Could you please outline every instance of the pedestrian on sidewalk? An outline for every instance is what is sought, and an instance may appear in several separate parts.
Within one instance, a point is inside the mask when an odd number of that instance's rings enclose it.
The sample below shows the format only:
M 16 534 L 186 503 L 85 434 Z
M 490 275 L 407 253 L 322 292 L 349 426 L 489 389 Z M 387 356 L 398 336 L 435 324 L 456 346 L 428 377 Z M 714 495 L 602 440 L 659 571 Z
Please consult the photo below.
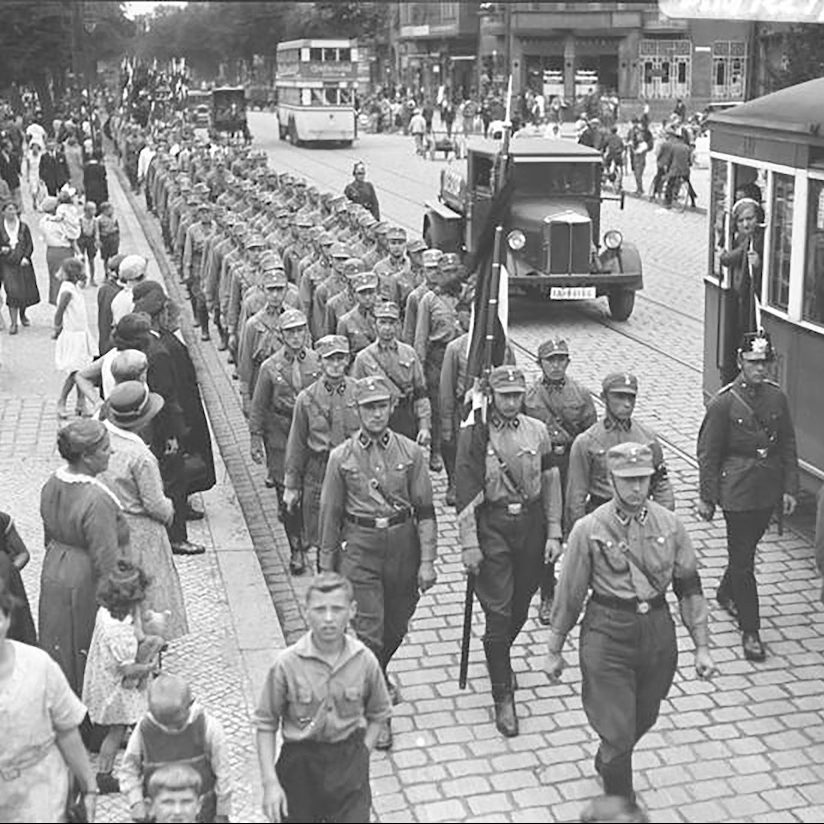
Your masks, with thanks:
M 47 195 L 46 185 L 40 177 L 40 165 L 44 150 L 40 143 L 32 141 L 26 151 L 25 160 L 24 176 L 27 182 L 32 202 L 32 210 L 37 211 L 43 198 Z
M 56 305 L 61 283 L 58 273 L 63 262 L 74 255 L 74 244 L 70 237 L 70 231 L 63 216 L 57 214 L 58 204 L 58 197 L 49 196 L 43 199 L 41 206 L 43 213 L 40 226 L 46 248 L 46 259 L 49 277 L 49 303 Z
M 224 731 L 218 719 L 193 699 L 189 685 L 179 676 L 162 674 L 149 687 L 148 710 L 139 721 L 129 738 L 120 771 L 121 788 L 126 797 L 132 819 L 136 821 L 147 821 L 145 801 L 154 778 L 160 770 L 171 766 L 191 765 L 201 777 L 201 810 L 197 820 L 205 822 L 228 822 L 231 814 L 232 790 L 231 771 Z
M 105 279 L 98 290 L 97 296 L 98 352 L 101 357 L 112 348 L 113 344 L 112 340 L 113 322 L 112 304 L 116 296 L 123 288 L 119 281 L 119 266 L 125 256 L 116 255 L 107 259 L 104 257 L 104 271 Z
M 99 246 L 98 225 L 96 214 L 97 205 L 94 201 L 88 200 L 84 203 L 82 214 L 80 218 L 80 234 L 77 241 L 81 257 L 87 267 L 87 281 L 90 286 L 95 287 L 95 260 Z
M 109 200 L 109 194 L 106 168 L 102 161 L 102 154 L 99 149 L 94 151 L 91 157 L 85 165 L 83 175 L 85 195 L 87 200 L 101 205 Z
M 75 386 L 74 374 L 92 362 L 94 354 L 94 345 L 88 326 L 85 300 L 80 290 L 80 286 L 85 280 L 85 272 L 83 264 L 76 258 L 70 258 L 63 262 L 60 272 L 62 278 L 54 320 L 54 329 L 52 337 L 56 339 L 55 354 L 55 365 L 57 369 L 68 373 L 64 381 L 57 404 L 57 413 L 59 418 L 64 419 L 68 418 L 66 403 L 73 388 L 76 389 L 77 401 L 76 414 L 90 414 L 81 390 Z
M 115 760 L 127 727 L 138 723 L 147 708 L 147 677 L 156 667 L 156 661 L 141 664 L 137 660 L 142 621 L 139 616 L 149 583 L 146 573 L 141 567 L 126 560 L 120 560 L 116 567 L 101 583 L 97 593 L 98 608 L 84 676 L 82 699 L 87 708 L 91 722 L 104 727 L 106 731 L 99 750 L 96 781 L 100 794 L 119 793 L 119 781 L 112 775 Z
M 10 616 L 11 621 L 7 636 L 9 639 L 36 646 L 37 642 L 36 632 L 26 592 L 20 573 L 30 561 L 30 554 L 17 530 L 13 518 L 8 514 L 0 510 L 0 588 L 4 587 L 16 600 Z
M 32 262 L 32 256 L 34 247 L 30 227 L 19 218 L 20 210 L 13 201 L 7 201 L 3 207 L 3 217 L 0 223 L 0 286 L 4 286 L 10 319 L 9 334 L 18 334 L 18 320 L 24 326 L 29 326 L 30 322 L 26 314 L 27 308 L 40 302 L 40 297 Z
M 381 727 L 391 714 L 391 705 L 381 668 L 374 654 L 365 645 L 345 632 L 348 624 L 356 618 L 357 610 L 352 585 L 338 573 L 324 572 L 312 580 L 306 593 L 306 611 L 309 630 L 300 640 L 282 652 L 268 674 L 254 718 L 263 790 L 263 813 L 269 822 L 366 822 L 370 819 L 371 796 L 369 758 Z M 284 738 L 276 761 L 276 742 L 279 730 Z

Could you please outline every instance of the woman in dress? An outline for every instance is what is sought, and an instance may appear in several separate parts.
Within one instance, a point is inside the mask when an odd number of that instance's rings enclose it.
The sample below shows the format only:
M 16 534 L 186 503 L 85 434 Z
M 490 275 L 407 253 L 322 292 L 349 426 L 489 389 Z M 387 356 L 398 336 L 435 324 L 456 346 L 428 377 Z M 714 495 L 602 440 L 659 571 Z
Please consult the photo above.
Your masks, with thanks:
M 62 671 L 44 650 L 11 639 L 8 635 L 15 603 L 14 596 L 0 583 L 0 757 L 0 822 L 65 822 L 65 809 L 69 786 L 69 774 L 73 774 L 85 796 L 87 810 L 93 821 L 96 780 L 79 733 L 79 726 L 86 714 L 86 708 L 72 691 Z
M 95 596 L 98 583 L 128 551 L 129 529 L 116 496 L 96 477 L 108 467 L 111 451 L 109 434 L 102 422 L 80 418 L 59 430 L 57 441 L 58 451 L 67 463 L 47 480 L 41 492 L 41 512 L 46 550 L 41 576 L 38 625 L 41 645 L 59 664 L 74 691 L 79 695 L 82 689 L 85 666 L 97 611 Z
M 28 307 L 39 303 L 40 297 L 32 263 L 33 243 L 31 232 L 28 226 L 19 216 L 19 210 L 13 201 L 9 201 L 3 205 L 0 223 L 0 283 L 5 287 L 10 319 L 9 334 L 18 334 L 18 320 L 24 326 L 31 325 L 26 313 Z
M 46 188 L 44 183 L 40 177 L 40 162 L 43 155 L 43 147 L 38 141 L 31 141 L 26 152 L 25 174 L 32 200 L 32 207 L 33 211 L 37 211 L 42 200 L 47 194 Z
M 164 406 L 163 397 L 150 391 L 146 384 L 138 381 L 126 381 L 115 386 L 108 398 L 107 418 L 105 424 L 111 438 L 113 453 L 108 469 L 100 478 L 119 499 L 130 531 L 130 546 L 133 559 L 145 572 L 150 580 L 144 607 L 157 612 L 170 611 L 167 637 L 170 641 L 189 633 L 183 595 L 166 528 L 173 518 L 173 502 L 165 496 L 158 463 L 147 443 L 152 437 L 151 422 Z
M 30 560 L 30 555 L 16 528 L 14 521 L 9 514 L 0 511 L 0 587 L 4 586 L 13 595 L 17 602 L 11 616 L 11 622 L 8 637 L 13 640 L 37 646 L 36 632 L 28 600 L 20 572 Z
M 64 419 L 69 416 L 66 409 L 66 403 L 71 390 L 75 387 L 77 395 L 77 411 L 81 414 L 85 414 L 87 410 L 85 399 L 80 389 L 75 386 L 75 374 L 92 362 L 94 354 L 94 344 L 88 325 L 85 300 L 78 286 L 85 281 L 85 270 L 83 264 L 76 257 L 65 260 L 61 268 L 62 282 L 58 295 L 58 304 L 55 314 L 53 335 L 56 339 L 55 354 L 55 365 L 58 370 L 68 372 L 57 403 L 57 416 Z
M 63 262 L 74 254 L 74 245 L 70 237 L 71 228 L 62 214 L 57 215 L 58 201 L 57 197 L 49 196 L 43 199 L 41 207 L 44 214 L 41 220 L 41 229 L 46 247 L 46 258 L 49 276 L 49 303 L 57 305 L 57 296 L 61 283 L 58 273 Z

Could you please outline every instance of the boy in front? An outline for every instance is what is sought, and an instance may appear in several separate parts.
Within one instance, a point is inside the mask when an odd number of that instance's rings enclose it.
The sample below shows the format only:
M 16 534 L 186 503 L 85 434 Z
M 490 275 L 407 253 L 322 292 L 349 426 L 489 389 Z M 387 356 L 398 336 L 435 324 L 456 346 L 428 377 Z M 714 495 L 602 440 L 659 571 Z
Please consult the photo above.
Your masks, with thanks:
M 263 787 L 263 810 L 268 822 L 368 822 L 371 802 L 369 778 L 369 756 L 383 721 L 388 718 L 392 709 L 384 677 L 376 656 L 355 638 L 345 632 L 357 609 L 350 582 L 336 573 L 328 572 L 315 576 L 306 593 L 307 618 L 310 630 L 296 643 L 282 652 L 270 671 L 254 718 Z M 276 759 L 276 733 L 281 727 L 283 743 Z

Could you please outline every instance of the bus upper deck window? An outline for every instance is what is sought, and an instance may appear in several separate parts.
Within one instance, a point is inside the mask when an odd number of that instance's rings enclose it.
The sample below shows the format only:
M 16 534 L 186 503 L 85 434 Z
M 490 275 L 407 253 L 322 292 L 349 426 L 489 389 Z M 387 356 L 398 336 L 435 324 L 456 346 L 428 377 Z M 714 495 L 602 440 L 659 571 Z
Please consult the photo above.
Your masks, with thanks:
M 323 50 L 320 48 L 310 48 L 309 51 L 309 59 L 313 62 L 320 62 L 323 57 Z
M 347 48 L 340 48 L 339 51 L 339 62 L 350 62 L 352 59 L 351 53 L 351 49 Z
M 817 324 L 824 325 L 824 180 L 809 179 L 809 194 L 806 257 L 805 263 L 802 319 Z
M 325 98 L 325 101 L 327 104 L 336 105 L 338 101 L 337 98 L 337 89 L 330 87 L 323 90 Z
M 337 56 L 337 49 L 333 48 L 324 48 L 323 51 L 323 60 L 326 62 L 336 62 Z

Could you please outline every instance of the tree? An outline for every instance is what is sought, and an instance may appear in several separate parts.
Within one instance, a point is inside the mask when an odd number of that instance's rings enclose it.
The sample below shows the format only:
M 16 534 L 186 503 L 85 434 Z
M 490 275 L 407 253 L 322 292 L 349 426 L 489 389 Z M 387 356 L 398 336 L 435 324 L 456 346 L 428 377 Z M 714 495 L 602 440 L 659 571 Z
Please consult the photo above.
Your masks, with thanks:
M 764 67 L 769 91 L 774 91 L 812 79 L 824 76 L 824 52 L 820 46 L 824 37 L 824 24 L 797 24 L 780 34 L 777 50 L 770 49 Z

